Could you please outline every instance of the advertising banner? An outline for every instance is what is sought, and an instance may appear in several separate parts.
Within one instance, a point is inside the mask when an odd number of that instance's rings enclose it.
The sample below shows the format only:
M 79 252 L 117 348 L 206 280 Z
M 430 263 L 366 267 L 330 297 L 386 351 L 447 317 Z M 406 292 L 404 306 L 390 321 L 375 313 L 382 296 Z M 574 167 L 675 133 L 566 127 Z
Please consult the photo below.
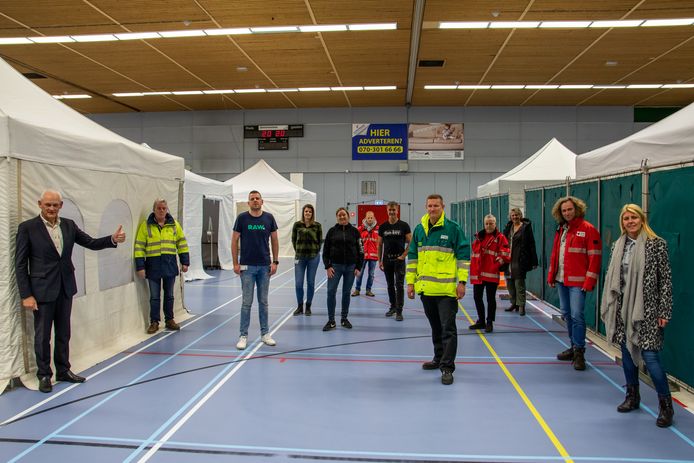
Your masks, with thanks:
M 408 145 L 407 130 L 407 124 L 353 124 L 352 131 L 352 160 L 407 160 Z
M 409 151 L 408 156 L 409 160 L 462 160 L 464 156 L 464 136 L 463 123 L 425 123 L 423 124 L 410 124 L 408 128 L 408 143 Z

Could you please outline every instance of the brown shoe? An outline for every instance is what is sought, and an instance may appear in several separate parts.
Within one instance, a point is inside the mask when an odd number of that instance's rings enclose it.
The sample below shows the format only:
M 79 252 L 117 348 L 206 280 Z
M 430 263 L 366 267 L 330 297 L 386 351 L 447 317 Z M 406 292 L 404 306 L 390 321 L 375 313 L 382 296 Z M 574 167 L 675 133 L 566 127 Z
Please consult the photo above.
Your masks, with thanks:
M 168 319 L 170 320 L 166 320 L 165 325 L 167 329 L 176 331 L 179 330 L 180 330 L 180 325 L 176 323 L 174 319 Z
M 146 332 L 148 333 L 146 334 L 153 334 L 157 332 L 159 328 L 159 322 L 155 321 L 152 321 L 149 326 Z

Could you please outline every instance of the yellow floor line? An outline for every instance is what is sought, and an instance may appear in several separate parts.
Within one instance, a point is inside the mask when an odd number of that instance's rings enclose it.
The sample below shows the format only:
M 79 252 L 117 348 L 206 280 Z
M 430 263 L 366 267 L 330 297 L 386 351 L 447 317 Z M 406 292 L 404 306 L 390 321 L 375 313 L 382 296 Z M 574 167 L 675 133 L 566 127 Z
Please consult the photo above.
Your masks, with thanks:
M 484 335 L 480 330 L 476 330 L 478 335 L 481 339 L 495 360 L 525 404 L 559 453 L 563 457 L 565 462 L 569 463 L 573 463 L 573 461 L 568 453 L 557 437 L 536 408 L 513 376 L 502 361 Z M 459 302 L 459 306 L 462 312 L 471 324 L 475 322 L 470 316 L 463 306 Z

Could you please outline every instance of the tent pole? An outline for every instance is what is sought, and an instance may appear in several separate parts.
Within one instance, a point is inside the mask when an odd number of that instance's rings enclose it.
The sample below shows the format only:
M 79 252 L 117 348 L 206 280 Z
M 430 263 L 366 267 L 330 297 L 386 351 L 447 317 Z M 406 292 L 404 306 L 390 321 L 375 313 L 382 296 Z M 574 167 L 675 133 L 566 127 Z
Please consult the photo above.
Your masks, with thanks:
M 27 310 L 22 307 L 20 301 L 20 315 L 22 327 L 22 361 L 23 359 L 24 372 L 28 374 L 30 371 L 29 361 L 28 344 L 27 324 L 28 322 Z M 22 160 L 16 159 L 16 177 L 17 211 L 17 224 L 21 223 L 23 203 L 22 200 L 22 183 L 21 179 L 22 165 Z
M 644 159 L 641 164 L 642 196 L 642 209 L 646 218 L 648 218 L 649 206 L 649 172 L 648 159 Z
M 180 178 L 178 188 L 178 195 L 177 214 L 178 220 L 182 227 L 186 225 L 183 220 L 184 216 L 183 214 L 184 204 L 184 180 Z M 184 290 L 185 286 L 185 277 L 181 274 L 179 278 L 179 282 L 181 293 L 181 301 L 183 309 L 187 312 L 190 313 L 188 309 L 185 304 Z

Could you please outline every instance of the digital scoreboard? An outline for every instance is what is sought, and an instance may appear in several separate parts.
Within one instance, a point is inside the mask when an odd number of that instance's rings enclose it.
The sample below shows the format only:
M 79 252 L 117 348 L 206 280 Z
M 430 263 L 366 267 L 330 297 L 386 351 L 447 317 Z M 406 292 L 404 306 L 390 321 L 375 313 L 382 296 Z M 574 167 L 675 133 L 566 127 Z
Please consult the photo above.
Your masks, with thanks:
M 244 138 L 258 138 L 258 151 L 269 150 L 288 150 L 289 144 L 288 139 L 292 137 L 303 137 L 303 124 L 294 124 L 292 125 L 248 125 L 244 126 Z

